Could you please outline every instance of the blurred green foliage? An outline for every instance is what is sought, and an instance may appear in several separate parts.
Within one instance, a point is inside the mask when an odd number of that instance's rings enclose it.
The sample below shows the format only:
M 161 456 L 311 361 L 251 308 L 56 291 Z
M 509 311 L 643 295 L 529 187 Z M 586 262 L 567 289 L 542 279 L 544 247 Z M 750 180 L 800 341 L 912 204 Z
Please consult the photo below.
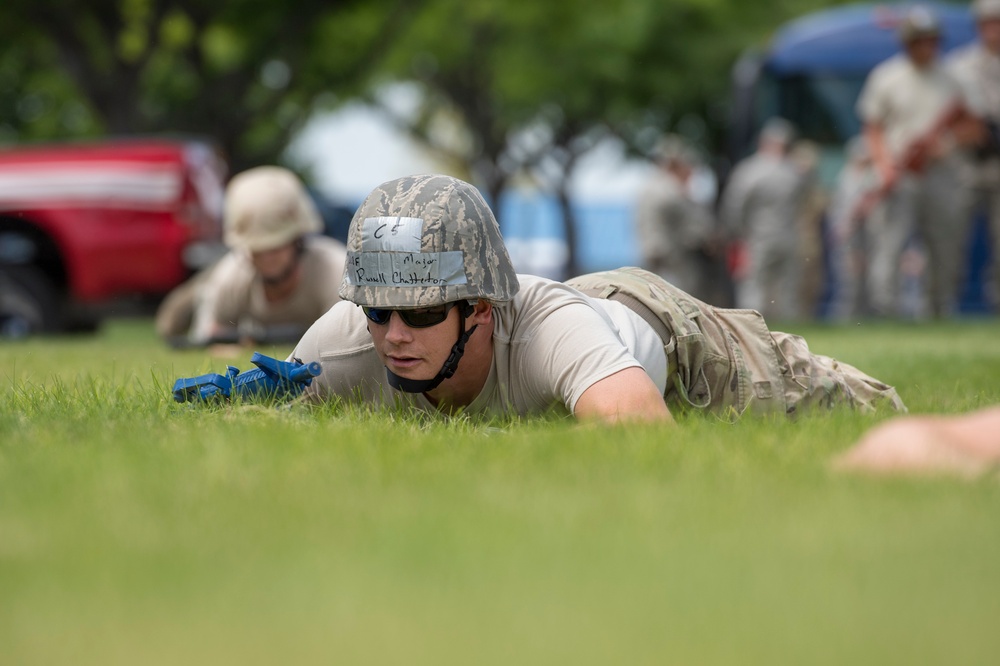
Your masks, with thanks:
M 58 3 L 29 0 L 6 0 L 0 7 L 0 143 L 119 134 L 175 132 L 213 136 L 237 169 L 278 160 L 292 136 L 316 110 L 371 92 L 380 82 L 418 81 L 425 91 L 425 112 L 407 122 L 414 133 L 493 193 L 521 168 L 546 161 L 557 181 L 597 137 L 613 131 L 639 150 L 652 144 L 652 130 L 664 131 L 689 118 L 687 129 L 711 144 L 722 128 L 729 67 L 741 49 L 759 42 L 783 20 L 831 3 L 819 0 L 749 3 L 732 0 L 590 0 L 553 2 L 469 0 L 225 0 L 69 0 Z M 428 123 L 444 113 L 462 129 L 463 141 L 437 140 Z M 529 148 L 511 146 L 512 137 L 530 132 Z
M 276 161 L 293 135 L 328 94 L 349 95 L 357 91 L 381 55 L 381 41 L 402 25 L 401 19 L 418 4 L 393 0 L 293 0 L 277 3 L 261 0 L 230 0 L 222 3 L 199 0 L 69 0 L 58 4 L 19 0 L 8 0 L 0 6 L 0 38 L 6 46 L 0 56 L 0 142 L 74 138 L 108 134 L 184 133 L 213 137 L 237 170 L 259 163 Z

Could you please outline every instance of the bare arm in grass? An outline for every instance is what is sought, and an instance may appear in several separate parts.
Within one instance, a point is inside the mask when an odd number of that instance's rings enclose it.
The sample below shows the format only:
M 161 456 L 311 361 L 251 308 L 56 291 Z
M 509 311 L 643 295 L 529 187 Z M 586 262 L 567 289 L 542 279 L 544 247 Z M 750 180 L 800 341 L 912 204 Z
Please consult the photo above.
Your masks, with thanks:
M 1000 467 L 1000 405 L 960 415 L 914 415 L 895 418 L 878 425 L 867 433 L 850 449 L 833 460 L 833 467 L 840 471 L 853 471 L 878 474 L 898 474 L 921 475 L 951 474 L 969 477 L 976 477 Z

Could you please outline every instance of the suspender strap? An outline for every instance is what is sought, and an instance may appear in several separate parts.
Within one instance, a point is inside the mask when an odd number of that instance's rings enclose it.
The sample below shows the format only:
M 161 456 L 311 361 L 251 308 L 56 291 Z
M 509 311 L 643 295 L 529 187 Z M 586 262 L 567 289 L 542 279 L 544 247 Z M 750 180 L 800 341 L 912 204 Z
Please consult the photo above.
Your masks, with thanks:
M 581 292 L 588 296 L 620 302 L 644 320 L 654 331 L 666 346 L 670 341 L 672 336 L 665 323 L 651 310 L 639 300 L 630 295 L 620 291 L 612 285 L 602 289 L 586 289 Z

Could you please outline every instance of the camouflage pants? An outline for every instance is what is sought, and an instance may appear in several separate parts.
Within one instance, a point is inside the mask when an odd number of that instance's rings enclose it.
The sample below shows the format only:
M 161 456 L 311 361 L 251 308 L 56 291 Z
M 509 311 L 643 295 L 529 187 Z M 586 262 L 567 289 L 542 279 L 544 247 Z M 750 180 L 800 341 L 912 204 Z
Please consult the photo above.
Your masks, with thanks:
M 799 336 L 769 331 L 761 314 L 755 310 L 717 308 L 696 299 L 651 273 L 638 268 L 621 269 L 585 275 L 569 280 L 565 283 L 592 296 L 620 301 L 644 318 L 662 338 L 668 359 L 668 379 L 665 399 L 671 407 L 707 409 L 717 413 L 739 416 L 745 412 L 794 414 L 813 407 L 830 408 L 841 404 L 866 412 L 884 405 L 903 412 L 905 408 L 895 389 L 836 359 L 811 353 L 805 340 Z

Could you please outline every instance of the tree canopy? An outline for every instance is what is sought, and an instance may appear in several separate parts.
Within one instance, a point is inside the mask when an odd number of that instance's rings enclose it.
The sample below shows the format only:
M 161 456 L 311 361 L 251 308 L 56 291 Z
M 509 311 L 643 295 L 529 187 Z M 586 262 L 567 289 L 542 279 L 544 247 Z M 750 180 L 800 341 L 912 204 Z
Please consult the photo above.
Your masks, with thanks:
M 562 199 L 568 235 L 574 229 L 565 187 L 579 157 L 604 136 L 618 136 L 638 154 L 647 151 L 661 132 L 678 130 L 710 148 L 720 146 L 730 68 L 739 53 L 788 18 L 835 2 L 792 0 L 749 3 L 738 0 L 584 0 L 540 2 L 536 0 L 196 0 L 65 0 L 56 7 L 33 0 L 4 0 L 0 14 L 0 143 L 109 134 L 189 133 L 213 138 L 236 169 L 278 161 L 293 136 L 316 111 L 362 96 L 376 103 L 378 87 L 388 82 L 413 81 L 422 89 L 420 112 L 397 119 L 412 134 L 494 198 L 516 178 L 529 177 Z
M 570 254 L 568 272 L 575 272 L 573 212 L 566 188 L 579 158 L 604 136 L 619 136 L 636 153 L 646 154 L 661 133 L 678 129 L 710 148 L 722 143 L 730 68 L 741 51 L 774 27 L 776 12 L 732 0 L 586 0 L 540 3 L 533 0 L 509 0 L 501 4 L 482 0 L 430 0 L 395 44 L 378 77 L 419 82 L 424 91 L 421 112 L 400 120 L 406 129 L 482 187 L 494 201 L 513 179 L 525 175 L 555 195 L 561 204 Z M 787 2 L 792 16 L 810 3 Z M 449 127 L 458 126 L 460 131 L 441 132 L 442 117 Z
M 232 0 L 65 0 L 56 7 L 33 0 L 6 0 L 0 7 L 0 38 L 6 46 L 0 55 L 0 141 L 12 141 L 90 136 L 105 134 L 191 133 L 213 138 L 237 169 L 257 163 L 275 161 L 312 112 L 333 99 L 360 91 L 367 76 L 379 65 L 385 41 L 404 26 L 410 13 L 419 9 L 420 2 L 391 0 Z

